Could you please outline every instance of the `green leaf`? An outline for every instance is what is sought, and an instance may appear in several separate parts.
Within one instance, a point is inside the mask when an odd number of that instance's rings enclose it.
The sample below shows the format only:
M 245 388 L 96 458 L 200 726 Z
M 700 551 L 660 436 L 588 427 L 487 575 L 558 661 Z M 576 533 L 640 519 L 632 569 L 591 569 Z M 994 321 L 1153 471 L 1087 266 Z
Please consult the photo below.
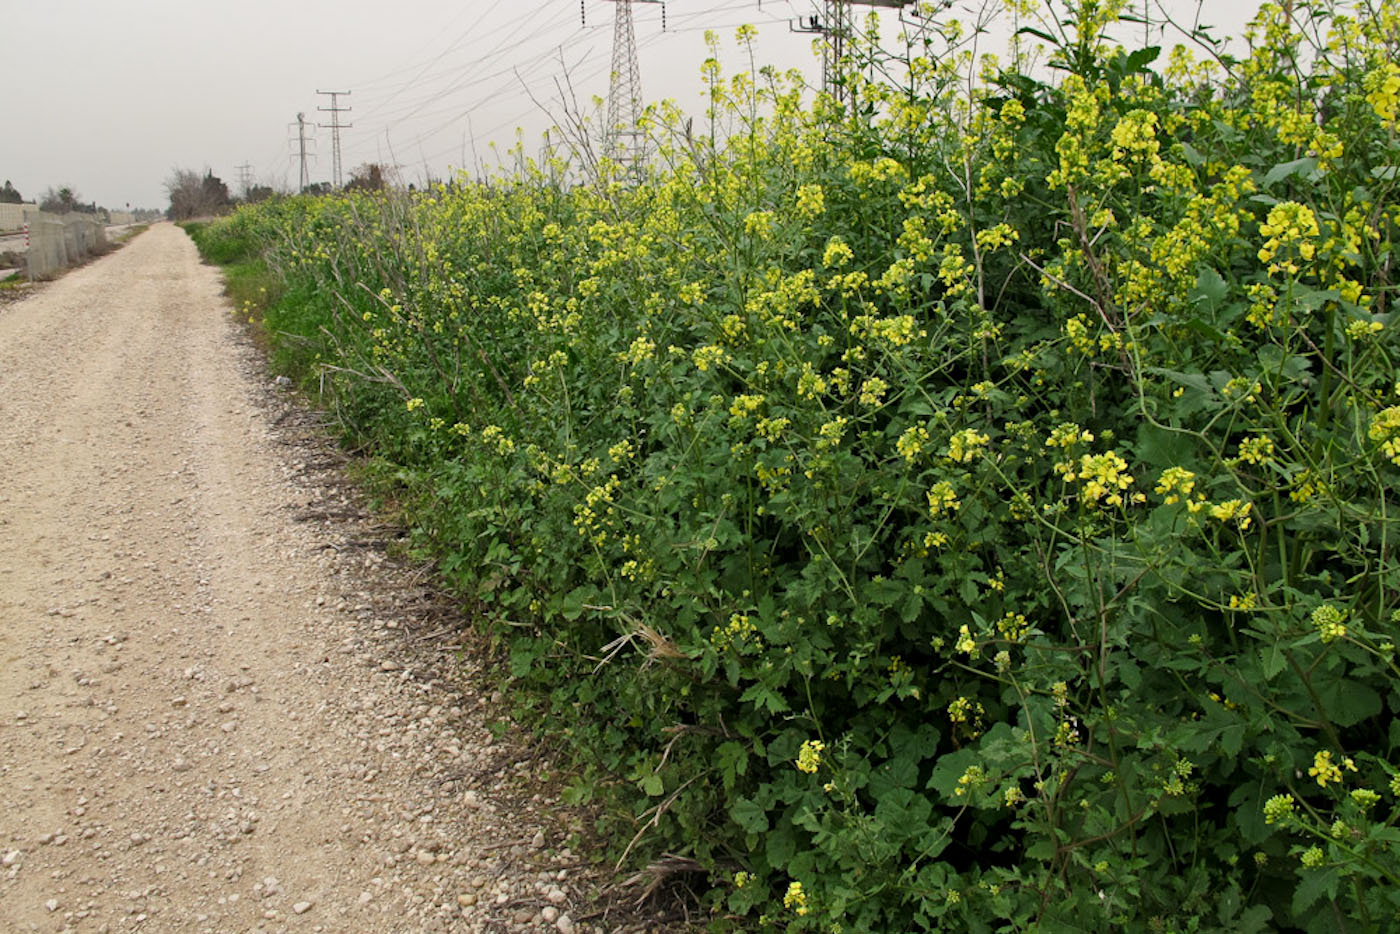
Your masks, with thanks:
M 1339 880 L 1337 867 L 1330 867 L 1320 870 L 1303 870 L 1299 873 L 1301 880 L 1292 900 L 1292 910 L 1295 917 L 1305 915 L 1312 906 L 1324 895 L 1330 898 L 1335 896 Z
M 664 792 L 664 781 L 658 774 L 652 774 L 643 779 L 639 782 L 639 786 L 644 793 L 651 797 L 656 797 L 661 796 Z
M 1265 176 L 1260 187 L 1269 188 L 1276 183 L 1294 175 L 1312 173 L 1317 167 L 1317 159 L 1312 157 L 1306 157 L 1275 165 Z
M 1273 929 L 1270 923 L 1273 919 L 1273 911 L 1265 905 L 1254 905 L 1245 911 L 1236 922 L 1231 930 L 1236 934 L 1262 934 L 1266 931 Z
M 1190 297 L 1193 302 L 1204 300 L 1208 303 L 1208 308 L 1214 310 L 1228 296 L 1230 288 L 1228 283 L 1215 269 L 1208 266 L 1202 266 L 1199 271 L 1195 287 L 1191 293 Z
M 769 820 L 765 809 L 753 800 L 745 798 L 741 798 L 736 800 L 730 809 L 730 816 L 741 829 L 750 833 L 765 833 L 769 827 Z
M 1241 751 L 1246 730 L 1245 724 L 1233 724 L 1224 728 L 1221 732 L 1219 739 L 1222 751 L 1230 758 L 1236 758 Z
M 738 776 L 746 775 L 748 767 L 748 752 L 742 744 L 733 741 L 729 741 L 721 744 L 715 752 L 714 761 L 719 772 L 726 791 L 732 791 Z
M 918 768 L 916 760 L 910 757 L 907 751 L 901 750 L 899 755 L 883 763 L 873 770 L 870 777 L 870 791 L 878 799 L 895 790 L 912 788 L 917 780 Z
M 1059 40 L 1053 36 L 1041 30 L 1030 27 L 1022 27 L 1017 31 L 1017 35 L 1028 34 L 1057 47 L 1059 46 Z
M 937 790 L 951 800 L 957 801 L 955 793 L 958 787 L 958 781 L 969 766 L 979 763 L 980 753 L 976 747 L 969 747 L 939 757 L 925 787 Z
M 765 709 L 771 713 L 783 713 L 791 708 L 787 701 L 764 684 L 760 683 L 754 683 L 742 694 L 740 699 L 754 704 L 758 708 Z
M 1319 687 L 1318 693 L 1323 703 L 1326 716 L 1335 724 L 1342 727 L 1352 726 L 1381 712 L 1383 705 L 1380 695 L 1366 684 L 1347 678 L 1340 677 Z
M 1157 59 L 1160 55 L 1161 50 L 1160 46 L 1150 46 L 1132 52 L 1128 57 L 1125 64 L 1125 72 L 1130 73 L 1142 72 L 1147 70 L 1147 66 Z

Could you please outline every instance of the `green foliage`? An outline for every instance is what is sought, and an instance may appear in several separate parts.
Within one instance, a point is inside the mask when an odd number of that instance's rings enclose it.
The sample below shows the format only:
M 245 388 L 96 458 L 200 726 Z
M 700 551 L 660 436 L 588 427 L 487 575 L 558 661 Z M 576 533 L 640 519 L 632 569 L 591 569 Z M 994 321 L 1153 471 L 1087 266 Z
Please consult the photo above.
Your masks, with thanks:
M 714 914 L 792 931 L 1378 931 L 1400 910 L 1395 647 L 1400 579 L 1390 514 L 1400 465 L 1400 416 L 1390 275 L 1396 230 L 1397 13 L 1387 7 L 1350 18 L 1326 4 L 1260 13 L 1249 59 L 1200 64 L 1178 48 L 1155 73 L 1156 50 L 1127 51 L 1103 40 L 1113 8 L 1086 2 L 1038 31 L 1058 45 L 1059 81 L 975 61 L 959 29 L 943 23 L 908 51 L 905 84 L 849 78 L 853 106 L 805 97 L 799 80 L 765 71 L 726 79 L 708 62 L 709 132 L 657 110 L 658 167 L 634 184 L 606 163 L 587 184 L 567 184 L 569 165 L 523 163 L 517 177 L 426 192 L 289 199 L 245 210 L 200 237 L 256 242 L 292 292 L 267 312 L 269 326 L 358 442 L 399 467 L 420 537 L 449 581 L 493 626 L 522 699 L 578 751 L 583 775 L 568 797 L 607 800 L 623 864 L 679 853 L 710 869 Z

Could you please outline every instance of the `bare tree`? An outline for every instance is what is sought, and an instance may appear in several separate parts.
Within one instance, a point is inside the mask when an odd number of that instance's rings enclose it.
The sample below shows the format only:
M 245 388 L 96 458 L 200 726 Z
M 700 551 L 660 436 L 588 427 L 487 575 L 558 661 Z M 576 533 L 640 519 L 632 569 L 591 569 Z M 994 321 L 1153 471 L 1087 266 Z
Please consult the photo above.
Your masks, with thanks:
M 350 179 L 344 187 L 348 190 L 379 191 L 385 189 L 388 184 L 384 167 L 377 163 L 366 163 L 353 170 Z
M 207 169 L 203 175 L 187 169 L 174 169 L 165 184 L 170 200 L 169 217 L 174 220 L 183 220 L 195 217 L 215 215 L 226 211 L 232 203 L 226 184 Z

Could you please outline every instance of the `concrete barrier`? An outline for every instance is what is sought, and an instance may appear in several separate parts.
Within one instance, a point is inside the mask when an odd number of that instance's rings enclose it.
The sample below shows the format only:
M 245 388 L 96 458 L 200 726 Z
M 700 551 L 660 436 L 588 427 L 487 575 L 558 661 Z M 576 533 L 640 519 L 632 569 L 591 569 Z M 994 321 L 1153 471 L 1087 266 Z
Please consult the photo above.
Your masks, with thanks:
M 30 215 L 38 215 L 40 212 L 36 204 L 28 203 L 0 203 L 0 233 L 21 231 Z
M 58 215 L 36 212 L 28 221 L 29 245 L 26 254 L 26 271 L 30 280 L 50 277 L 62 269 L 104 251 L 107 243 L 104 225 L 92 215 L 73 213 Z

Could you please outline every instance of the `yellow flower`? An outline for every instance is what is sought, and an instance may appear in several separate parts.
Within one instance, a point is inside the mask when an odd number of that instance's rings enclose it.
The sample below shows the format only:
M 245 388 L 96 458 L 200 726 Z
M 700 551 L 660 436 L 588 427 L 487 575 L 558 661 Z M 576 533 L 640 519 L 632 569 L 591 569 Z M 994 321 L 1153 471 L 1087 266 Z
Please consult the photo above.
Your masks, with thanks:
M 692 355 L 692 360 L 697 369 L 703 372 L 708 370 L 725 362 L 726 355 L 723 349 L 714 345 L 705 345 L 696 349 Z
M 880 405 L 883 400 L 883 396 L 888 389 L 888 383 L 878 377 L 873 377 L 866 380 L 860 388 L 859 400 L 861 404 L 874 407 Z
M 1171 467 L 1162 472 L 1154 492 L 1164 496 L 1164 503 L 1170 505 L 1184 499 L 1189 500 L 1195 486 L 1196 475 L 1192 472 L 1181 467 Z
M 1319 633 L 1320 639 L 1324 644 L 1346 637 L 1348 631 L 1343 612 L 1331 604 L 1322 604 L 1313 610 L 1310 617 L 1312 623 Z
M 791 909 L 800 916 L 809 913 L 808 899 L 803 889 L 802 883 L 794 881 L 789 886 L 784 898 L 784 907 Z
M 1111 450 L 1102 454 L 1081 456 L 1077 480 L 1086 481 L 1082 491 L 1083 502 L 1087 505 L 1094 505 L 1101 501 L 1108 506 L 1119 506 L 1124 504 L 1123 493 L 1135 482 L 1133 477 L 1126 472 L 1127 464 L 1115 451 Z
M 1236 521 L 1240 530 L 1247 530 L 1253 521 L 1250 516 L 1251 504 L 1238 498 L 1210 506 L 1210 516 L 1222 522 Z
M 772 211 L 759 211 L 748 214 L 745 219 L 745 233 L 758 239 L 767 239 L 771 232 L 774 216 Z
M 956 433 L 949 440 L 948 458 L 954 462 L 961 463 L 970 463 L 979 452 L 981 447 L 988 443 L 989 437 L 970 428 Z
M 930 440 L 929 432 L 921 426 L 913 426 L 902 433 L 896 443 L 897 452 L 910 463 L 914 462 Z
M 1235 462 L 1246 462 L 1252 464 L 1267 464 L 1272 462 L 1275 449 L 1273 441 L 1266 436 L 1260 435 L 1244 439 L 1239 445 L 1239 452 Z
M 927 492 L 930 516 L 935 519 L 944 513 L 956 511 L 961 506 L 951 482 L 945 480 L 935 483 Z
M 852 260 L 854 255 L 849 245 L 840 236 L 833 236 L 828 242 L 823 254 L 823 265 L 830 268 L 840 268 Z
M 968 626 L 964 624 L 959 627 L 959 637 L 954 646 L 955 650 L 959 652 L 970 656 L 976 653 L 977 649 L 977 643 L 971 634 Z
M 805 740 L 800 748 L 795 767 L 800 771 L 811 774 L 816 774 L 821 762 L 821 754 L 826 747 L 821 740 Z
M 1329 783 L 1339 783 L 1343 780 L 1342 766 L 1332 762 L 1332 752 L 1323 750 L 1316 753 L 1312 767 L 1308 770 L 1308 774 L 1316 779 L 1318 785 L 1325 788 Z M 1357 771 L 1350 758 L 1344 760 L 1343 764 L 1352 771 Z
M 824 212 L 824 193 L 822 187 L 816 184 L 807 184 L 799 187 L 796 194 L 797 210 L 798 215 L 806 219 L 814 218 Z
M 1380 443 L 1382 455 L 1400 467 L 1400 406 L 1391 406 L 1379 412 L 1372 420 L 1368 429 L 1370 439 Z

